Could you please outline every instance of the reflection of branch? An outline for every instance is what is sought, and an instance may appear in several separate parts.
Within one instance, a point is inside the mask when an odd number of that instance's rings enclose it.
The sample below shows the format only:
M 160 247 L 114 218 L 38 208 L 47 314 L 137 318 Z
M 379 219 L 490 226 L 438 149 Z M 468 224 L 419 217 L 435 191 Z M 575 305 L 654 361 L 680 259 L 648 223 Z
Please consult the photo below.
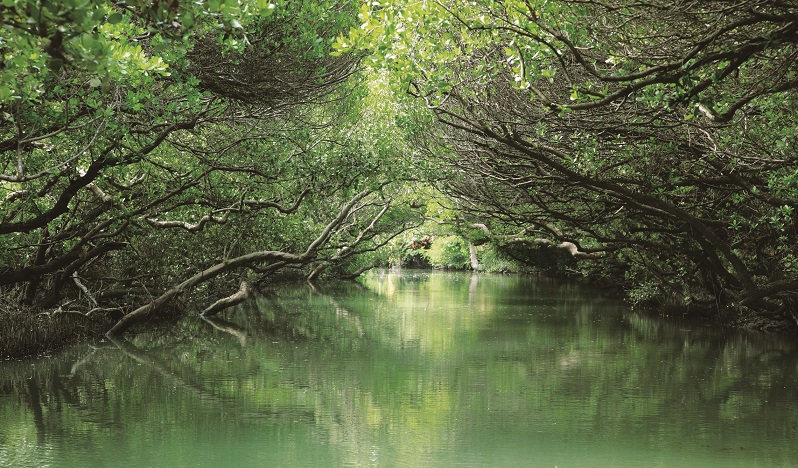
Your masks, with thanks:
M 158 359 L 148 355 L 145 351 L 140 349 L 124 338 L 120 337 L 108 337 L 111 342 L 117 346 L 122 352 L 136 361 L 154 368 L 161 373 L 177 380 L 181 380 L 177 375 L 173 373 L 169 367 Z
M 239 342 L 242 347 L 246 347 L 246 342 L 248 337 L 247 330 L 240 326 L 231 322 L 215 316 L 200 315 L 201 319 L 210 324 L 213 328 L 233 335 L 238 338 Z
M 347 309 L 343 307 L 336 301 L 331 299 L 332 304 L 335 308 L 336 316 L 345 318 L 353 322 L 358 332 L 358 335 L 361 339 L 365 334 L 363 326 L 359 316 L 353 314 Z
M 78 369 L 87 363 L 91 357 L 95 354 L 97 348 L 90 348 L 92 352 L 90 352 L 82 358 L 73 364 L 67 377 L 74 377 Z
M 318 286 L 311 281 L 306 281 L 313 293 L 327 300 L 334 309 L 337 317 L 342 317 L 347 319 L 353 323 L 358 331 L 358 336 L 362 338 L 365 334 L 360 317 L 352 313 L 347 309 L 339 304 L 334 298 L 323 292 L 318 288 Z
M 200 387 L 194 384 L 187 383 L 180 375 L 172 370 L 168 365 L 158 358 L 150 355 L 148 352 L 139 348 L 122 337 L 114 337 L 108 336 L 109 340 L 117 346 L 123 353 L 137 362 L 148 366 L 159 372 L 163 376 L 167 377 L 173 381 L 180 387 L 196 392 L 205 398 L 210 398 L 216 400 L 222 400 L 219 396 Z
M 200 396 L 204 402 L 211 401 L 221 405 L 228 401 L 224 396 L 205 389 L 197 384 L 186 382 L 184 378 L 178 373 L 172 370 L 167 364 L 157 357 L 151 356 L 148 352 L 137 347 L 122 337 L 116 337 L 108 336 L 109 340 L 117 346 L 119 350 L 135 361 L 150 367 L 171 380 L 180 388 L 192 391 Z M 263 408 L 256 411 L 255 415 L 264 415 L 291 418 L 291 420 L 308 420 L 312 421 L 315 419 L 313 410 L 304 410 L 300 408 L 289 408 L 272 410 L 268 408 Z
M 44 418 L 44 413 L 42 409 L 42 400 L 39 387 L 35 379 L 27 379 L 26 389 L 27 391 L 23 394 L 21 390 L 19 395 L 24 395 L 24 400 L 28 405 L 33 415 L 34 425 L 36 429 L 37 437 L 40 443 L 44 442 L 46 434 L 46 426 Z

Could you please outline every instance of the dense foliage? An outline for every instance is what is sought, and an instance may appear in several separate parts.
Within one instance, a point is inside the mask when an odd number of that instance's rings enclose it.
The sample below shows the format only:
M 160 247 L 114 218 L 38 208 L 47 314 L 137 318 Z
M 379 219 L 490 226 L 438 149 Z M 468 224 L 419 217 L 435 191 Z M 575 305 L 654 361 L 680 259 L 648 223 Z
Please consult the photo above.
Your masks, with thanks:
M 362 4 L 347 0 L 310 1 L 212 0 L 195 2 L 3 0 L 0 11 L 0 289 L 11 308 L 124 316 L 124 326 L 199 291 L 204 302 L 237 292 L 225 302 L 197 305 L 209 313 L 243 298 L 277 272 L 291 271 L 312 280 L 327 272 L 351 277 L 388 258 L 403 259 L 414 236 L 432 235 L 442 240 L 425 257 L 443 267 L 507 269 L 513 261 L 623 285 L 632 299 L 737 311 L 744 320 L 767 318 L 765 324 L 793 323 L 798 296 L 796 121 L 798 77 L 798 7 L 778 0 L 677 2 L 483 0 L 478 2 L 392 0 Z M 421 232 L 400 236 L 425 218 L 429 223 Z
M 376 65 L 392 67 L 408 92 L 427 103 L 439 120 L 424 143 L 431 154 L 443 155 L 455 177 L 442 190 L 459 200 L 465 216 L 504 245 L 527 244 L 525 257 L 535 259 L 539 250 L 558 250 L 578 261 L 582 273 L 624 283 L 635 298 L 740 310 L 744 315 L 764 315 L 775 323 L 794 322 L 793 312 L 798 302 L 798 264 L 794 249 L 797 239 L 796 89 L 798 85 L 798 10 L 793 3 L 777 1 L 721 2 L 490 1 L 472 2 L 376 2 L 361 11 L 362 29 L 336 40 L 336 51 L 369 50 Z
M 344 273 L 357 254 L 371 251 L 414 224 L 419 217 L 402 203 L 402 181 L 413 175 L 398 158 L 401 142 L 389 135 L 372 136 L 380 123 L 367 106 L 380 87 L 358 76 L 358 56 L 330 57 L 330 42 L 353 21 L 354 5 L 348 2 L 229 2 L 117 3 L 95 0 L 74 2 L 2 2 L 0 48 L 4 55 L 0 93 L 0 153 L 0 286 L 10 307 L 30 306 L 35 310 L 123 315 L 146 303 L 132 319 L 147 315 L 194 291 L 215 291 L 202 297 L 231 294 L 240 286 L 245 293 L 285 267 L 304 267 L 302 274 L 316 276 L 333 265 Z

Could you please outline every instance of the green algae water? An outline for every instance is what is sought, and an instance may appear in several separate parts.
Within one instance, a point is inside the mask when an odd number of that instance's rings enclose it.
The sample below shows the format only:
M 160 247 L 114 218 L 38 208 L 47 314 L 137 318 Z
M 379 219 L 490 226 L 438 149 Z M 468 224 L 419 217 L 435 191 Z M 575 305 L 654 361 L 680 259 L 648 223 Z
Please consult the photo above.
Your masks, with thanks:
M 632 467 L 731 467 L 798 466 L 798 348 L 792 339 L 720 330 L 636 314 L 623 305 L 583 286 L 527 277 L 414 271 L 375 272 L 358 283 L 287 286 L 209 321 L 191 317 L 165 330 L 134 335 L 124 341 L 87 343 L 50 357 L 0 364 L 0 466 L 223 467 L 317 466 Z

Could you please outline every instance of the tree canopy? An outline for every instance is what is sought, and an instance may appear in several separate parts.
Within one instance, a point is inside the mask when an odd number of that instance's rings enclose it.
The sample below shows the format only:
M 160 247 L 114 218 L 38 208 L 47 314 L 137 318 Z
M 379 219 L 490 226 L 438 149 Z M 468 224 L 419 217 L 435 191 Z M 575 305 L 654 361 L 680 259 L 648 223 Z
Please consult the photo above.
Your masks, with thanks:
M 508 240 L 533 246 L 559 246 L 578 259 L 591 260 L 584 272 L 622 280 L 638 298 L 666 298 L 676 303 L 735 307 L 790 321 L 798 296 L 794 247 L 796 240 L 796 72 L 798 52 L 798 9 L 788 1 L 706 2 L 481 1 L 465 4 L 445 2 L 383 2 L 361 10 L 361 30 L 337 38 L 336 51 L 369 50 L 377 63 L 393 67 L 409 92 L 425 102 L 438 118 L 430 152 L 445 151 L 447 163 L 461 170 L 443 190 L 458 200 L 476 223 L 490 224 Z
M 418 216 L 402 204 L 402 181 L 414 176 L 398 158 L 400 142 L 371 137 L 369 128 L 380 123 L 368 115 L 367 96 L 380 91 L 358 74 L 358 56 L 331 57 L 330 42 L 351 22 L 353 5 L 347 2 L 259 2 L 134 3 L 118 4 L 96 0 L 64 5 L 59 2 L 3 2 L 1 43 L 5 61 L 2 97 L 0 200 L 0 285 L 13 302 L 38 310 L 127 316 L 121 324 L 171 305 L 194 290 L 207 291 L 211 280 L 222 290 L 261 284 L 279 269 L 304 266 L 315 275 L 330 267 L 345 268 L 360 254 L 369 253 L 418 221 Z
M 416 233 L 460 236 L 434 249 L 458 267 L 475 267 L 485 251 L 526 264 L 623 286 L 632 300 L 737 311 L 740 317 L 781 325 L 792 322 L 798 294 L 796 120 L 798 7 L 778 0 L 677 2 L 483 0 L 476 2 L 390 0 L 363 4 L 347 0 L 310 1 L 214 0 L 198 2 L 2 0 L 0 10 L 0 286 L 9 303 L 35 311 L 109 314 L 126 324 L 187 299 L 192 291 L 205 298 L 239 300 L 280 271 L 314 279 L 327 272 L 348 277 L 410 250 L 402 233 L 434 220 Z M 197 305 L 211 314 L 229 302 L 217 306 Z

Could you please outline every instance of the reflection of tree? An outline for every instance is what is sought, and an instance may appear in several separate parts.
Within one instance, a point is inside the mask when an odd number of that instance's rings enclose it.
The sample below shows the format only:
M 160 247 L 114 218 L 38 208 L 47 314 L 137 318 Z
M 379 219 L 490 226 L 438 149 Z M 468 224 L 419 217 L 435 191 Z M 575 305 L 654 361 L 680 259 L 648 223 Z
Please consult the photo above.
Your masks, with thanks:
M 30 362 L 7 362 L 0 366 L 0 411 L 6 402 L 2 399 L 7 395 L 15 395 L 14 403 L 26 408 L 29 413 L 39 446 L 54 440 L 65 439 L 71 428 L 64 424 L 63 412 L 74 411 L 87 421 L 92 420 L 98 409 L 88 402 L 86 389 L 90 388 L 98 392 L 90 398 L 95 404 L 104 402 L 103 394 L 107 390 L 91 371 L 83 368 L 94 355 L 94 349 L 86 353 L 85 348 L 78 348 L 72 353 L 57 359 L 38 360 L 33 366 Z M 24 429 L 11 427 L 11 421 L 5 425 L 0 416 L 0 434 L 6 436 L 15 430 L 24 431 Z M 6 442 L 3 437 L 0 447 Z M 0 456 L 0 464 L 4 463 Z
M 182 322 L 172 336 L 138 335 L 133 342 L 116 341 L 119 351 L 102 350 L 74 353 L 42 363 L 30 381 L 28 364 L 18 366 L 9 385 L 2 382 L 13 375 L 0 369 L 0 394 L 16 394 L 31 434 L 58 434 L 46 442 L 67 444 L 78 431 L 92 432 L 97 446 L 116 444 L 165 421 L 185 439 L 205 430 L 235 438 L 244 424 L 257 423 L 264 434 L 303 430 L 305 438 L 291 443 L 318 444 L 341 455 L 345 463 L 361 465 L 400 460 L 410 465 L 421 465 L 442 448 L 474 450 L 457 444 L 510 434 L 533 441 L 543 431 L 546 437 L 648 446 L 674 444 L 679 433 L 702 438 L 702 443 L 715 446 L 732 439 L 769 464 L 793 465 L 796 457 L 767 447 L 747 447 L 756 431 L 778 442 L 787 439 L 798 421 L 794 384 L 797 378 L 798 347 L 792 342 L 741 334 L 719 334 L 709 328 L 687 332 L 679 323 L 628 313 L 612 302 L 590 298 L 593 293 L 569 286 L 555 287 L 526 279 L 484 275 L 473 290 L 470 276 L 433 275 L 424 282 L 401 285 L 389 299 L 333 284 L 315 294 L 304 287 L 286 288 L 235 309 L 221 326 L 247 335 L 246 348 L 192 319 Z M 15 423 L 3 420 L 10 401 L 0 397 L 0 434 Z M 366 337 L 362 337 L 351 319 L 335 315 L 336 305 L 357 318 Z M 415 342 L 402 341 L 403 319 Z
M 782 389 L 794 388 L 798 369 L 787 363 L 794 363 L 798 357 L 798 349 L 793 341 L 787 337 L 744 332 L 720 333 L 710 327 L 699 327 L 689 321 L 677 320 L 665 320 L 661 317 L 641 314 L 626 314 L 625 319 L 640 336 L 650 343 L 668 343 L 667 359 L 662 359 L 663 350 L 656 356 L 647 356 L 652 365 L 651 377 L 656 378 L 656 369 L 667 375 L 674 374 L 682 376 L 685 387 L 704 410 L 710 408 L 726 419 L 733 420 L 749 417 L 757 417 L 767 401 L 784 401 L 786 395 Z M 681 396 L 672 400 L 682 402 L 692 399 Z M 653 363 L 657 356 L 660 360 L 659 368 Z
M 160 374 L 181 388 L 194 392 L 203 397 L 212 400 L 219 400 L 218 396 L 205 390 L 197 384 L 188 382 L 179 374 L 173 371 L 168 364 L 159 358 L 141 349 L 122 337 L 109 337 L 109 340 L 115 344 L 120 351 L 135 361 L 157 371 Z
M 37 382 L 32 379 L 29 379 L 25 388 L 19 395 L 21 400 L 31 411 L 33 417 L 33 421 L 35 426 L 39 443 L 44 443 L 46 431 L 44 420 L 39 388 Z
M 307 283 L 314 294 L 322 298 L 330 304 L 335 310 L 336 317 L 345 319 L 352 322 L 356 328 L 358 333 L 358 336 L 362 338 L 364 335 L 364 330 L 359 316 L 352 313 L 346 308 L 341 305 L 335 298 L 330 295 L 324 293 L 320 287 L 315 283 L 309 280 Z
M 145 350 L 139 348 L 124 338 L 117 337 L 110 340 L 125 354 L 137 362 L 152 368 L 165 377 L 178 387 L 200 397 L 202 402 L 215 402 L 225 405 L 236 405 L 240 403 L 231 399 L 229 395 L 219 392 L 207 389 L 195 379 L 184 377 L 185 372 L 180 372 L 173 370 L 171 365 L 155 355 Z M 281 408 L 277 410 L 268 408 L 258 408 L 257 410 L 248 412 L 249 416 L 278 416 L 293 420 L 305 420 L 312 421 L 314 417 L 312 410 L 301 408 Z
M 230 334 L 238 338 L 239 342 L 242 347 L 246 346 L 247 338 L 247 330 L 231 322 L 215 316 L 209 316 L 201 315 L 202 320 L 210 324 L 213 328 Z

